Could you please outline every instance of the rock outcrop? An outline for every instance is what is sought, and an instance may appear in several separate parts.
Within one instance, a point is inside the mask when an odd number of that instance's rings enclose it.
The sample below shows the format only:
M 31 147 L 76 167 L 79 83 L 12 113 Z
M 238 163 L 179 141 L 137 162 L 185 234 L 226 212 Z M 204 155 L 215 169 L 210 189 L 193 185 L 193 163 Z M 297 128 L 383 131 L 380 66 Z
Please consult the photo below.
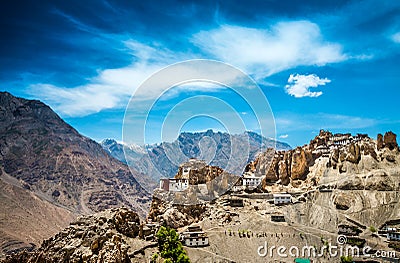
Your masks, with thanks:
M 383 136 L 382 134 L 378 134 L 377 137 L 377 150 L 380 150 L 384 147 Z
M 300 179 L 304 180 L 306 177 L 309 171 L 309 162 L 312 157 L 311 158 L 311 154 L 309 151 L 305 151 L 303 148 L 299 147 L 294 150 L 292 154 L 291 169 L 291 179 L 295 180 Z
M 97 214 L 86 216 L 82 216 L 73 222 L 66 228 L 53 237 L 44 241 L 38 249 L 32 252 L 22 252 L 8 257 L 3 261 L 4 263 L 19 262 L 38 262 L 42 263 L 53 262 L 74 262 L 119 263 L 131 263 L 128 252 L 130 247 L 127 241 L 138 236 L 140 223 L 138 214 L 126 208 L 114 209 L 106 210 Z
M 199 221 L 204 217 L 204 213 L 206 209 L 206 206 L 202 204 L 184 205 L 174 204 L 165 200 L 159 198 L 153 195 L 153 198 L 148 216 L 148 220 L 149 219 L 155 222 L 159 222 L 173 228 L 178 228 L 186 226 Z
M 179 179 L 189 179 L 189 185 L 193 185 L 204 184 L 215 179 L 217 177 L 221 175 L 224 171 L 223 169 L 217 166 L 207 165 L 207 163 L 202 160 L 192 159 L 180 165 L 177 173 L 174 178 Z
M 396 138 L 397 136 L 393 132 L 389 131 L 390 132 L 386 132 L 383 138 L 383 142 L 384 146 L 390 149 L 390 150 L 394 150 L 394 149 L 398 150 L 398 146 Z

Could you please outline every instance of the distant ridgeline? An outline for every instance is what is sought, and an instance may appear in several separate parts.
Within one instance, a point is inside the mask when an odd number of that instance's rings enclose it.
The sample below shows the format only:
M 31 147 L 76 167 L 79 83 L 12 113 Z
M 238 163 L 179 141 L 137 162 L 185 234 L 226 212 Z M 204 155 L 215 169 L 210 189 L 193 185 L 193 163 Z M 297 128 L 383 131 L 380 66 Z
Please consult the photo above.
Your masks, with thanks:
M 102 141 L 103 148 L 116 158 L 126 163 L 135 170 L 150 176 L 151 179 L 158 184 L 159 179 L 164 178 L 172 178 L 176 174 L 180 164 L 189 161 L 190 158 L 195 158 L 201 160 L 206 160 L 212 166 L 226 167 L 230 158 L 233 159 L 239 154 L 248 153 L 248 157 L 245 163 L 253 161 L 259 153 L 271 147 L 280 150 L 287 150 L 292 148 L 288 144 L 263 137 L 257 133 L 251 132 L 247 132 L 233 135 L 226 133 L 209 130 L 204 132 L 187 132 L 181 133 L 176 141 L 143 146 L 133 145 L 123 145 L 111 139 L 107 139 Z M 242 165 L 238 165 L 230 170 L 233 174 L 241 175 L 243 169 Z M 234 142 L 238 149 L 232 149 L 232 142 Z M 171 155 L 178 160 L 170 160 Z

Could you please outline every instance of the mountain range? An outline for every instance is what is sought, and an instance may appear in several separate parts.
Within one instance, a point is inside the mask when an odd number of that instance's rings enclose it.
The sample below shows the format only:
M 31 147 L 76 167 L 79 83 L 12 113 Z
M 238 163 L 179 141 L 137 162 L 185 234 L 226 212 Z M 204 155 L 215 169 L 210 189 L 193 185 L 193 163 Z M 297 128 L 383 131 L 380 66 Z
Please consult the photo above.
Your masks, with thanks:
M 124 144 L 112 139 L 106 139 L 101 142 L 102 147 L 114 157 L 127 164 L 135 170 L 147 175 L 156 183 L 163 177 L 172 177 L 177 173 L 179 165 L 187 161 L 191 158 L 202 159 L 211 165 L 221 167 L 234 174 L 241 175 L 246 164 L 255 159 L 258 154 L 264 151 L 268 148 L 274 148 L 278 150 L 287 150 L 292 148 L 286 143 L 263 137 L 257 133 L 248 131 L 241 134 L 236 134 L 232 135 L 224 132 L 215 132 L 211 129 L 203 132 L 182 132 L 175 141 L 142 146 Z

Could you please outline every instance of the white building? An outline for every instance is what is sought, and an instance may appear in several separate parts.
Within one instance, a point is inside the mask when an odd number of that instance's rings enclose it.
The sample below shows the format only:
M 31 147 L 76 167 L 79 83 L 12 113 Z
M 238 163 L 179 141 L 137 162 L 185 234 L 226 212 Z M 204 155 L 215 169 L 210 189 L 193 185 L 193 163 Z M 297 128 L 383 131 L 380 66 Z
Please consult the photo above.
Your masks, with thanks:
M 330 149 L 329 150 L 328 146 L 324 145 L 321 145 L 317 146 L 315 150 L 312 151 L 313 154 L 320 154 L 324 157 L 329 157 Z
M 253 188 L 257 187 L 261 182 L 262 181 L 262 177 L 257 177 L 252 173 L 244 173 L 243 176 L 242 181 L 243 179 L 243 185 L 244 187 Z
M 230 189 L 234 192 L 239 192 L 244 190 L 244 186 L 242 185 L 235 185 Z
M 167 191 L 182 191 L 186 190 L 189 186 L 189 180 L 187 179 L 182 179 L 169 178 L 165 179 L 160 179 L 160 189 Z
M 189 184 L 189 180 L 187 179 L 169 179 L 169 191 L 183 191 L 188 188 Z
M 274 203 L 275 205 L 288 204 L 292 202 L 291 195 L 289 194 L 273 194 Z
M 191 171 L 198 171 L 206 166 L 208 164 L 203 160 L 198 160 L 194 158 L 192 158 L 188 161 L 180 165 L 178 173 L 181 176 L 179 177 L 189 179 L 190 175 L 191 175 Z
M 183 232 L 180 236 L 180 238 L 185 246 L 194 247 L 208 246 L 209 244 L 209 240 L 205 232 L 203 232 L 201 228 L 198 226 L 191 226 L 193 227 L 188 227 L 187 231 Z
M 388 232 L 387 235 L 387 239 L 390 240 L 396 241 L 400 241 L 400 232 Z

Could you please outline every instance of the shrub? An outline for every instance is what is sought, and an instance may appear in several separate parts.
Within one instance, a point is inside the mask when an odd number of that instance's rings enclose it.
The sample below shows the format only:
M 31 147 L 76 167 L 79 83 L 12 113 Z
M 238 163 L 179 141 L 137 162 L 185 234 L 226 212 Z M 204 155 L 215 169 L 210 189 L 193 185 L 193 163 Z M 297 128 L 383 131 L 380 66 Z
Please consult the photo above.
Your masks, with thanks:
M 341 263 L 352 263 L 353 261 L 352 257 L 350 256 L 341 256 Z
M 184 263 L 190 263 L 189 257 L 187 255 L 180 241 L 179 242 L 179 237 L 178 233 L 174 229 L 167 227 L 161 226 L 156 235 L 157 239 L 159 252 L 161 257 L 165 259 L 164 263 L 165 262 Z M 158 257 L 158 253 L 153 256 L 153 262 L 155 262 Z

